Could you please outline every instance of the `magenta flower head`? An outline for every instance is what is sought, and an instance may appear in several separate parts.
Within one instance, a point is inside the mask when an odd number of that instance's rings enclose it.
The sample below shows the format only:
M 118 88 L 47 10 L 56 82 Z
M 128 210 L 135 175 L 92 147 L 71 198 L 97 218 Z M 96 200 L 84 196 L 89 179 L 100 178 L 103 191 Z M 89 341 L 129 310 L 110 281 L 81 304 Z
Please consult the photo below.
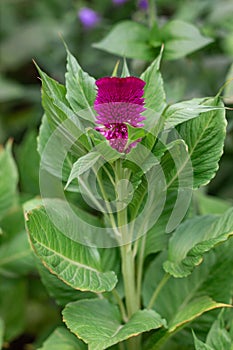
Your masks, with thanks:
M 140 127 L 144 126 L 141 122 L 146 118 L 140 114 L 145 110 L 144 106 L 144 98 L 143 98 L 145 82 L 137 77 L 128 77 L 124 78 L 112 77 L 105 77 L 96 81 L 96 83 L 98 90 L 96 99 L 94 105 L 96 112 L 98 113 L 96 123 L 100 125 L 96 129 L 109 140 L 110 146 L 120 152 L 127 152 L 139 142 L 140 140 L 131 143 L 128 139 L 128 132 L 127 123 L 134 127 Z
M 100 21 L 100 17 L 97 12 L 87 7 L 84 7 L 80 9 L 78 13 L 78 17 L 80 21 L 86 29 L 89 29 L 95 27 Z

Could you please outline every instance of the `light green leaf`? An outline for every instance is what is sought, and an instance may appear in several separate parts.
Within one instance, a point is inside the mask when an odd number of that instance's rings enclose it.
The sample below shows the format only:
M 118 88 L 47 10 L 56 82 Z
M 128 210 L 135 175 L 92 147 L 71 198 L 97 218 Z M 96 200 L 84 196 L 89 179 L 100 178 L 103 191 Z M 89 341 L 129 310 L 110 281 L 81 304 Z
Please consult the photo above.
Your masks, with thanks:
M 27 228 L 29 233 L 32 246 L 36 253 L 44 264 L 50 271 L 58 276 L 62 280 L 73 288 L 85 291 L 102 292 L 112 290 L 118 281 L 114 271 L 102 272 L 100 257 L 97 249 L 88 247 L 77 243 L 68 238 L 55 227 L 49 219 L 44 209 L 41 208 L 28 213 L 27 214 Z
M 198 117 L 181 124 L 178 128 L 179 135 L 186 142 L 193 168 L 193 174 L 194 188 L 196 188 L 207 184 L 214 176 L 218 168 L 218 163 L 223 152 L 224 141 L 226 132 L 226 126 L 225 113 L 224 109 L 220 109 L 202 113 Z M 223 103 L 218 99 L 215 98 L 206 100 L 206 105 L 210 106 L 223 108 Z
M 210 111 L 215 110 L 223 109 L 225 107 L 210 106 L 209 107 L 207 102 L 205 105 L 206 98 L 197 98 L 191 100 L 180 102 L 172 105 L 167 108 L 164 114 L 165 122 L 164 129 L 167 129 L 172 128 L 182 123 L 197 117 L 202 113 Z
M 26 275 L 30 271 L 32 271 L 34 267 L 34 263 L 32 254 L 26 233 L 27 232 L 21 232 L 16 235 L 0 246 L 0 275 L 7 277 L 16 277 L 22 275 Z
M 84 300 L 68 304 L 63 311 L 63 318 L 68 327 L 74 333 L 88 344 L 90 350 L 102 350 L 131 337 L 150 330 L 159 328 L 166 325 L 165 320 L 162 319 L 159 314 L 152 310 L 141 310 L 136 312 L 126 324 L 122 324 L 119 310 L 112 304 L 111 304 L 106 300 L 93 299 L 91 300 Z
M 132 142 L 144 137 L 146 133 L 146 130 L 142 128 L 136 127 L 131 126 L 131 125 L 126 123 L 128 132 L 128 138 L 130 142 Z
M 99 159 L 101 155 L 97 152 L 94 151 L 89 153 L 80 158 L 73 164 L 70 175 L 67 182 L 66 187 L 67 188 L 72 181 L 80 176 L 84 173 L 89 170 L 96 164 Z
M 89 119 L 92 123 L 94 120 L 94 116 L 93 107 L 96 94 L 95 82 L 94 78 L 88 75 L 88 73 L 84 72 L 73 55 L 72 55 L 67 48 L 67 66 L 66 81 L 66 85 L 67 91 L 66 96 L 74 112 L 78 113 L 79 111 L 86 110 L 85 119 Z M 82 117 L 82 113 L 78 114 Z
M 146 70 L 147 71 L 143 72 L 140 78 L 146 82 L 144 89 L 145 107 L 150 110 L 143 113 L 146 117 L 145 123 L 146 127 L 148 123 L 148 118 L 150 117 L 149 123 L 152 127 L 158 122 L 158 118 L 164 109 L 166 105 L 166 97 L 164 89 L 162 76 L 159 70 L 160 66 L 160 62 L 163 54 L 163 48 L 159 55 Z M 153 111 L 157 113 L 154 116 L 152 112 Z
M 87 349 L 86 345 L 65 328 L 63 327 L 57 327 L 53 332 L 45 341 L 43 344 L 44 345 L 37 350 L 83 350 Z
M 169 332 L 171 332 L 175 331 L 178 327 L 182 327 L 183 325 L 187 323 L 187 320 L 191 321 L 205 312 L 212 310 L 216 308 L 231 306 L 223 303 L 216 303 L 214 300 L 207 296 L 203 296 L 192 301 L 190 301 L 188 305 L 184 308 L 177 312 L 175 316 L 169 324 Z
M 175 277 L 183 277 L 187 276 L 191 273 L 195 266 L 199 265 L 203 260 L 203 255 L 218 244 L 228 239 L 233 233 L 233 209 L 231 208 L 226 213 L 221 216 L 208 215 L 194 218 L 186 221 L 179 226 L 173 235 L 169 242 L 168 251 L 168 259 L 164 264 L 164 269 Z
M 38 71 L 42 80 L 42 104 L 46 114 L 49 122 L 53 129 L 59 125 L 70 116 L 71 120 L 74 116 L 74 112 L 70 109 L 68 101 L 66 99 L 66 90 L 65 86 L 59 83 L 50 77 L 45 73 L 36 65 Z
M 39 130 L 39 134 L 37 138 L 37 150 L 40 156 L 41 156 L 46 145 L 53 131 L 48 120 L 48 118 L 45 113 L 42 118 L 42 119 Z
M 161 29 L 160 33 L 162 41 L 165 43 L 164 58 L 169 60 L 176 59 L 183 57 L 211 43 L 213 40 L 210 38 L 202 36 L 197 27 L 196 27 L 189 23 L 179 20 L 174 20 L 169 22 Z
M 130 74 L 127 63 L 126 59 L 124 57 L 122 70 L 121 77 L 129 77 L 130 75 Z
M 0 146 L 0 180 L 1 178 L 0 185 L 0 221 L 10 208 L 16 201 L 16 190 L 18 179 L 18 175 L 16 166 L 13 158 L 11 149 L 12 143 L 10 140 L 7 144 L 5 149 Z
M 149 28 L 139 23 L 131 21 L 124 21 L 115 25 L 108 35 L 103 39 L 99 42 L 92 45 L 96 48 L 121 56 L 129 58 L 133 58 L 145 60 L 152 60 L 154 57 L 153 49 L 149 45 L 150 33 Z

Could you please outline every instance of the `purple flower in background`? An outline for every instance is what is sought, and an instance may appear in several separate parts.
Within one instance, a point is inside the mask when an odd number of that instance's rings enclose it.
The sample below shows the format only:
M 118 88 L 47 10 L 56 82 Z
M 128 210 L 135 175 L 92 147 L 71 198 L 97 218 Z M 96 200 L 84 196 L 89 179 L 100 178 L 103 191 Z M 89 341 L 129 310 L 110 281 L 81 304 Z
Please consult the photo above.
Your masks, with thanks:
M 112 0 L 113 3 L 117 5 L 121 5 L 128 1 L 129 0 Z
M 98 113 L 96 123 L 102 125 L 96 128 L 96 129 L 109 140 L 111 147 L 121 152 L 127 152 L 138 143 L 140 139 L 128 145 L 128 134 L 127 123 L 134 127 L 139 127 L 143 126 L 142 122 L 145 118 L 140 114 L 145 110 L 144 106 L 144 98 L 143 98 L 145 82 L 137 77 L 128 77 L 124 78 L 112 77 L 106 77 L 95 81 L 98 88 L 97 96 L 94 105 L 95 110 Z
M 89 29 L 95 27 L 100 21 L 100 17 L 97 12 L 87 7 L 84 7 L 80 9 L 78 13 L 78 17 L 80 21 L 83 25 L 85 28 Z
M 148 0 L 139 0 L 138 2 L 138 6 L 141 10 L 145 10 L 145 12 L 148 8 L 149 4 L 148 5 Z

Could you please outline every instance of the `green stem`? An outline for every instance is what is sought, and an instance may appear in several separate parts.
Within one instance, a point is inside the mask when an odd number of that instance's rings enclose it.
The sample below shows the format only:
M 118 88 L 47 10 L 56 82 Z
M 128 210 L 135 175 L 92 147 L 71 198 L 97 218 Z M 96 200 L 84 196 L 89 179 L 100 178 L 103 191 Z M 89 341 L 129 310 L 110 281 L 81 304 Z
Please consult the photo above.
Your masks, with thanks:
M 148 304 L 147 308 L 150 309 L 152 308 L 160 292 L 163 287 L 167 282 L 169 280 L 170 276 L 167 272 L 166 275 L 165 273 L 162 279 L 155 290 L 151 298 L 149 303 Z
M 140 306 L 141 300 L 141 295 L 142 277 L 143 272 L 144 254 L 146 242 L 146 235 L 145 233 L 141 239 L 140 251 L 139 254 L 137 268 L 137 297 L 139 306 Z
M 114 290 L 113 288 L 112 293 L 118 304 L 120 309 L 123 321 L 126 322 L 128 321 L 128 316 L 127 318 L 125 307 L 119 294 L 115 288 Z
M 156 20 L 156 9 L 155 0 L 149 0 L 149 9 L 148 13 L 149 19 L 149 24 L 150 28 L 152 28 Z

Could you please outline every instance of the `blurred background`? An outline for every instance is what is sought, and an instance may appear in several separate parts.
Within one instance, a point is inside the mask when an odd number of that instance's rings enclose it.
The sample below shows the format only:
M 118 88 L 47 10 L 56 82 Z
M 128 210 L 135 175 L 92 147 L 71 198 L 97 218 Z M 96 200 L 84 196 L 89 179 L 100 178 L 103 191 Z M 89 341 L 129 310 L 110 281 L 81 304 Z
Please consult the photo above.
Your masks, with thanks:
M 38 178 L 39 160 L 36 148 L 36 138 L 43 113 L 40 100 L 40 82 L 33 61 L 37 62 L 42 69 L 59 82 L 63 82 L 66 68 L 66 54 L 63 40 L 78 60 L 83 69 L 96 78 L 110 75 L 119 57 L 94 47 L 93 44 L 102 40 L 118 22 L 125 20 L 132 20 L 147 25 L 151 19 L 151 10 L 158 27 L 174 19 L 186 21 L 198 27 L 202 34 L 211 38 L 212 42 L 200 50 L 181 58 L 162 62 L 161 71 L 164 79 L 168 102 L 172 103 L 195 97 L 214 96 L 227 80 L 233 76 L 233 2 L 229 0 L 155 0 L 149 9 L 148 0 L 103 0 L 99 1 L 71 0 L 1 0 L 0 7 L 0 144 L 4 144 L 12 137 L 14 141 L 13 152 L 19 174 L 19 182 L 20 202 L 39 194 L 39 182 Z M 10 280 L 6 281 L 4 275 L 0 276 L 0 313 L 9 326 L 6 338 L 8 349 L 33 349 L 32 343 L 36 341 L 38 345 L 56 324 L 60 324 L 60 310 L 50 301 L 35 272 L 30 275 L 30 280 L 20 278 L 29 272 L 30 268 L 24 271 L 14 283 Z M 206 189 L 208 193 L 233 203 L 233 124 L 232 111 L 227 111 L 228 125 L 225 151 L 220 163 L 220 169 L 216 177 Z M 9 225 L 9 215 L 1 221 L 1 228 L 14 236 L 18 229 L 25 230 L 21 207 L 11 215 Z M 139 75 L 150 62 L 135 58 L 127 60 L 132 75 Z M 228 107 L 233 107 L 233 82 L 223 92 L 225 102 Z M 12 293 L 8 299 L 4 298 L 9 289 Z M 14 314 L 8 312 L 17 303 Z

